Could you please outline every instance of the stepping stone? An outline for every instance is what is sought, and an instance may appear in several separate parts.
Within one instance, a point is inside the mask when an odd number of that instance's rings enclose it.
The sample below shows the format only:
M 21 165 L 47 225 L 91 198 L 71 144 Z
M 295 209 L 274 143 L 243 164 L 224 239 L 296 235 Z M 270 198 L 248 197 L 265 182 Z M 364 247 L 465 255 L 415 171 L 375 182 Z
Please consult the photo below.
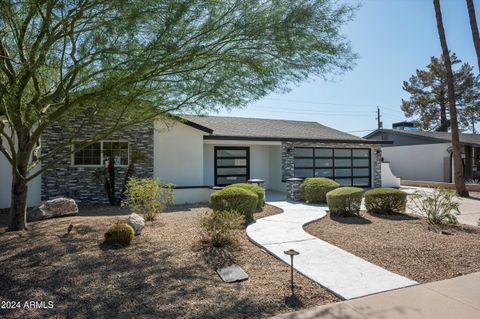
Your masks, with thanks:
M 222 268 L 217 268 L 217 272 L 223 281 L 229 283 L 247 280 L 249 276 L 248 275 L 240 266 L 234 264 L 230 266 Z

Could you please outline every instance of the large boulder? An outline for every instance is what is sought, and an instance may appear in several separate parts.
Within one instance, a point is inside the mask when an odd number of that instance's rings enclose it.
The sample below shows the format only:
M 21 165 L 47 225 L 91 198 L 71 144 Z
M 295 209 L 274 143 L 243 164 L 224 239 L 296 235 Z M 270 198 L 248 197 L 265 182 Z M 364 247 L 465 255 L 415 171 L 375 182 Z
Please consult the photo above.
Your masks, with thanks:
M 142 230 L 143 229 L 145 225 L 145 221 L 144 218 L 139 215 L 135 213 L 133 213 L 128 216 L 128 224 L 135 230 L 135 234 L 138 235 L 140 235 Z
M 78 215 L 79 211 L 76 203 L 73 199 L 60 197 L 52 200 L 48 200 L 38 207 L 31 210 L 27 213 L 27 221 L 36 221 L 41 220 L 58 217 Z

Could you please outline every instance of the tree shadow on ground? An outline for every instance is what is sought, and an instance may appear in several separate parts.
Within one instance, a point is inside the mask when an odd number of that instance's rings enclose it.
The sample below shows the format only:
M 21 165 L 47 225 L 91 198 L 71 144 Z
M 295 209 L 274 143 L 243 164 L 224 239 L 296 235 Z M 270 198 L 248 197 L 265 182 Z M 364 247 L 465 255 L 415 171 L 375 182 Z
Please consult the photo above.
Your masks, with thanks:
M 391 213 L 385 214 L 371 213 L 369 212 L 368 214 L 375 217 L 387 220 L 391 220 L 393 221 L 397 220 L 401 221 L 410 220 L 418 220 L 421 218 L 419 217 L 407 214 L 399 213 Z
M 367 219 L 362 216 L 341 216 L 329 213 L 329 215 L 330 219 L 343 224 L 362 225 L 367 225 L 372 223 L 371 221 Z

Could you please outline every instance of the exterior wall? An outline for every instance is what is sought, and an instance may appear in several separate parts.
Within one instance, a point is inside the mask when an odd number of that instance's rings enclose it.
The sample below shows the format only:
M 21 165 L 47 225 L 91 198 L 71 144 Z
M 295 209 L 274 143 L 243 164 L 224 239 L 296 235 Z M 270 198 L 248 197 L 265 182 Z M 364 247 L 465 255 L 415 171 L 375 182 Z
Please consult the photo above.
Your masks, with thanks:
M 395 188 L 399 188 L 401 184 L 400 178 L 399 178 L 392 173 L 389 162 L 383 162 L 381 163 L 382 171 L 382 187 Z
M 443 143 L 439 144 L 431 144 L 389 147 L 383 149 L 383 158 L 390 163 L 390 168 L 394 174 L 402 179 L 425 181 L 436 181 L 440 182 L 449 181 L 449 171 L 450 155 L 447 150 L 450 146 L 450 143 Z
M 104 186 L 95 179 L 94 173 L 99 167 L 78 167 L 72 166 L 72 161 L 71 156 L 63 159 L 53 167 L 46 170 L 42 175 L 41 183 L 42 185 L 42 200 L 46 200 L 62 196 L 73 198 L 80 204 L 108 204 L 108 199 L 104 189 Z M 135 168 L 134 175 L 140 177 L 153 177 L 153 123 L 144 123 L 142 124 L 130 127 L 121 132 L 114 133 L 106 140 L 125 140 L 129 142 L 130 148 L 130 156 L 134 150 L 142 155 L 143 159 L 134 165 Z M 44 133 L 42 137 L 42 154 L 46 153 L 56 146 L 67 141 L 68 136 L 62 136 L 63 129 L 61 125 L 54 125 Z M 79 135 L 86 139 L 92 136 L 101 129 L 104 128 L 102 124 L 91 124 L 82 129 Z M 116 167 L 116 174 L 115 187 L 117 194 L 121 191 L 127 167 Z M 72 123 L 73 128 L 79 127 L 80 123 Z M 66 147 L 63 152 L 68 152 L 71 147 Z M 52 160 L 50 158 L 47 163 Z
M 155 123 L 154 144 L 154 177 L 160 179 L 165 182 L 173 183 L 177 186 L 200 186 L 204 185 L 203 150 L 203 137 L 206 133 L 181 123 L 169 123 L 169 126 L 163 122 L 158 121 Z M 174 190 L 174 204 L 178 204 L 208 202 L 211 190 L 207 188 L 183 188 Z
M 203 138 L 204 132 L 181 123 L 176 123 L 168 127 L 162 122 L 155 122 L 154 145 L 154 177 L 166 182 L 172 183 L 178 186 L 199 186 L 204 185 L 203 164 Z
M 0 153 L 0 209 L 10 208 L 11 198 L 11 192 L 12 170 L 11 165 L 2 153 Z M 38 206 L 41 202 L 41 176 L 39 176 L 34 179 L 28 183 L 27 204 L 29 207 Z M 3 145 L 7 145 L 5 140 L 2 140 Z M 6 134 L 10 134 L 10 132 L 7 128 Z M 41 167 L 39 165 L 37 169 Z M 33 172 L 37 171 L 35 169 Z
M 371 173 L 372 179 L 371 183 L 372 187 L 381 187 L 381 182 L 382 178 L 381 173 L 381 163 L 382 153 L 379 145 L 365 144 L 331 143 L 318 143 L 296 142 L 283 142 L 282 145 L 282 180 L 286 180 L 289 178 L 294 177 L 294 154 L 293 149 L 296 147 L 317 147 L 340 148 L 371 148 L 371 165 L 372 171 Z

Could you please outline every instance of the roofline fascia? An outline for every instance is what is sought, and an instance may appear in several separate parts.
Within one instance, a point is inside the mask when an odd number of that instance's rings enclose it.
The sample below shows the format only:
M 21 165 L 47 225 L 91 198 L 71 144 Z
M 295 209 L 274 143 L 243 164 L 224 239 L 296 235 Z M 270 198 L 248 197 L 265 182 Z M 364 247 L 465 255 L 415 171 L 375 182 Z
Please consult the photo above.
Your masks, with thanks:
M 212 135 L 213 131 L 214 130 L 207 127 L 191 121 L 180 116 L 169 114 L 169 117 L 181 123 L 191 127 L 207 133 Z
M 413 137 L 415 137 L 427 140 L 442 142 L 451 142 L 451 140 L 433 137 L 428 136 L 424 136 L 416 134 L 410 134 L 410 133 L 399 130 L 395 130 L 391 129 L 387 130 L 383 129 L 378 129 L 374 131 L 363 137 L 368 139 L 370 137 L 377 133 L 389 133 L 406 136 Z
M 333 143 L 338 143 L 361 144 L 393 144 L 393 141 L 387 141 L 365 140 L 351 140 L 329 139 L 321 139 L 299 138 L 292 138 L 270 137 L 259 137 L 239 136 L 217 135 L 210 135 L 208 136 L 204 136 L 203 139 L 208 140 L 224 140 L 247 141 L 270 141 L 293 142 L 310 142 Z

